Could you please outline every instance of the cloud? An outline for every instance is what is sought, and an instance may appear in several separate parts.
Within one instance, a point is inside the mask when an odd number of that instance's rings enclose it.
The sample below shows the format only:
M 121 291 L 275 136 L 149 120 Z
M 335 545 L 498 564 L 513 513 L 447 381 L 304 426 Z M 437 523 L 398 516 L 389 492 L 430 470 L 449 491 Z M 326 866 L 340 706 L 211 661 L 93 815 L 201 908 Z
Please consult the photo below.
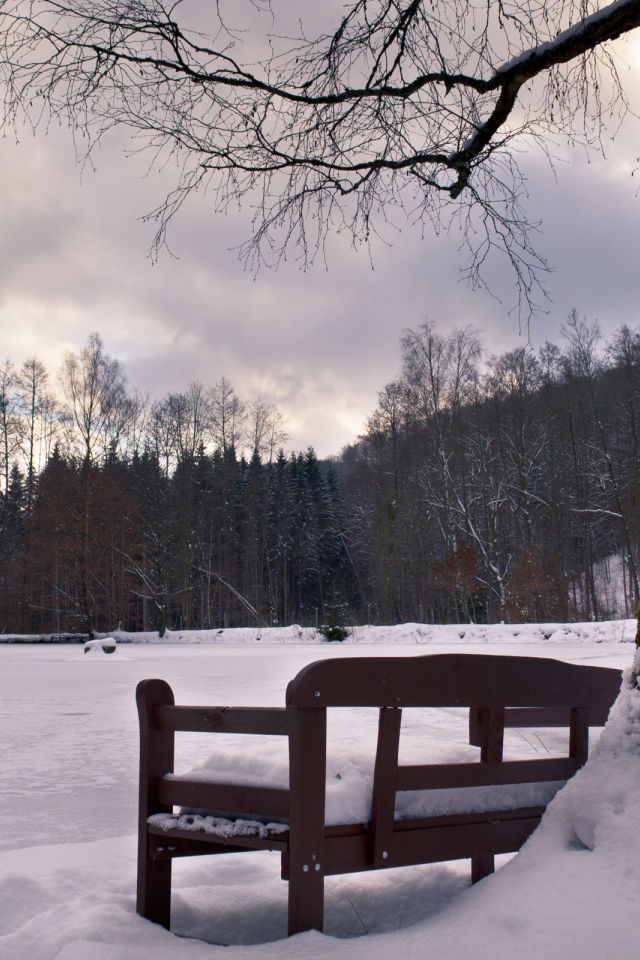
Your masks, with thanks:
M 3 353 L 18 362 L 35 352 L 56 372 L 64 349 L 81 347 L 90 331 L 99 330 L 110 353 L 124 361 L 131 382 L 158 394 L 183 389 L 192 378 L 210 385 L 224 375 L 246 399 L 260 395 L 284 408 L 295 448 L 312 444 L 325 456 L 353 439 L 383 385 L 396 374 L 399 364 L 398 338 L 405 327 L 418 325 L 427 315 L 445 329 L 470 323 L 482 329 L 487 350 L 498 353 L 528 340 L 510 311 L 515 295 L 512 278 L 498 260 L 488 275 L 502 303 L 459 282 L 465 260 L 456 231 L 437 237 L 412 226 L 386 232 L 390 246 L 373 242 L 373 270 L 366 250 L 354 251 L 344 236 L 331 237 L 327 249 L 328 271 L 321 261 L 304 273 L 292 259 L 275 271 L 245 272 L 233 249 L 249 235 L 251 210 L 216 216 L 211 198 L 204 195 L 190 198 L 169 234 L 173 257 L 164 252 L 155 266 L 145 255 L 153 237 L 153 226 L 139 219 L 161 201 L 173 181 L 173 170 L 148 173 L 144 156 L 124 157 L 125 137 L 112 135 L 95 155 L 95 169 L 78 170 L 69 131 L 55 128 L 48 136 L 25 136 L 19 145 L 0 140 L 0 170 L 5 188 L 0 194 L 0 326 Z M 532 219 L 544 221 L 537 246 L 551 264 L 549 313 L 534 320 L 529 331 L 534 345 L 558 338 L 559 325 L 572 307 L 599 319 L 606 333 L 625 323 L 637 326 L 640 297 L 640 204 L 630 172 L 637 126 L 632 123 L 607 147 L 608 159 L 587 161 L 582 153 L 562 148 L 556 178 L 539 152 L 520 157 L 530 194 L 526 205 Z

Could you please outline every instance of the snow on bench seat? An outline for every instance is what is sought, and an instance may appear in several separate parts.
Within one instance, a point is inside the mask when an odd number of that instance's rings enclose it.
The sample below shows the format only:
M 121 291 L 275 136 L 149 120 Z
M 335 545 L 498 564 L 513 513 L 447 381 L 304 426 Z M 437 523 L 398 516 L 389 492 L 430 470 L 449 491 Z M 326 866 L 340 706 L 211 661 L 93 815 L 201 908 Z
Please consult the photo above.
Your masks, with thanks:
M 564 780 L 531 783 L 408 791 L 397 791 L 394 816 L 396 820 L 529 807 L 545 806 L 565 784 Z M 338 751 L 327 755 L 325 826 L 369 822 L 371 815 L 374 758 L 370 754 Z M 164 779 L 289 789 L 288 761 L 282 754 L 267 756 L 249 744 L 244 750 L 216 750 L 203 763 L 180 775 L 169 775 Z M 429 753 L 437 755 L 425 758 L 422 752 L 421 762 L 462 762 L 477 759 L 477 750 L 466 745 L 444 751 L 441 744 L 434 744 Z M 206 815 L 207 811 L 198 810 L 197 814 Z M 180 812 L 186 814 L 192 812 L 185 808 Z
M 182 830 L 194 832 L 203 832 L 209 835 L 226 838 L 233 837 L 257 837 L 264 838 L 271 834 L 285 834 L 288 830 L 288 825 L 279 823 L 263 823 L 256 821 L 239 819 L 235 820 L 207 815 L 191 814 L 183 813 L 176 815 L 165 813 L 150 816 L 147 821 L 149 825 L 166 831 L 175 830 Z

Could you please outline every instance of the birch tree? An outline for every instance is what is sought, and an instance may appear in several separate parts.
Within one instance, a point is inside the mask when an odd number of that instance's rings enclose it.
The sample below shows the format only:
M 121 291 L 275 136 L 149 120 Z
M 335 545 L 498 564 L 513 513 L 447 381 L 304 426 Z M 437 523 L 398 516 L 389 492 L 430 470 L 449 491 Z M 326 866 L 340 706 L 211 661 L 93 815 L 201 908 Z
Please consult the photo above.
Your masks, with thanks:
M 0 366 L 0 466 L 2 473 L 2 491 L 5 496 L 8 492 L 10 483 L 11 465 L 14 458 L 19 451 L 23 432 L 23 425 L 20 414 L 20 393 L 18 389 L 18 374 L 12 361 L 7 359 Z
M 120 362 L 107 354 L 100 336 L 94 333 L 89 336 L 86 346 L 77 354 L 71 351 L 66 353 L 60 373 L 60 378 L 73 426 L 72 441 L 78 453 L 86 463 L 91 463 L 98 457 L 115 448 L 126 430 L 130 415 L 125 386 L 126 378 Z

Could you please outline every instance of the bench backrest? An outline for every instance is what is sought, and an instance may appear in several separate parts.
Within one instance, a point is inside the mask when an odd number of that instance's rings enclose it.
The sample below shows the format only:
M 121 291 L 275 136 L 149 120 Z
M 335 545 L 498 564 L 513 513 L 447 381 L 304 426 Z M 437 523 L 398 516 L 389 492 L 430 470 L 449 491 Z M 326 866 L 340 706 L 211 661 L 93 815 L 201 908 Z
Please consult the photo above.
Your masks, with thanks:
M 310 810 L 302 829 L 307 831 L 324 823 L 325 737 L 326 707 L 380 707 L 380 713 L 370 829 L 370 857 L 374 866 L 383 866 L 392 840 L 396 791 L 405 791 L 566 780 L 588 759 L 588 726 L 602 724 L 619 691 L 621 678 L 619 671 L 538 658 L 478 655 L 462 653 L 414 657 L 347 658 L 318 661 L 303 669 L 289 685 L 286 696 L 290 742 L 290 805 L 302 804 Z M 399 766 L 398 755 L 402 707 L 468 707 L 470 711 L 470 741 L 481 747 L 480 762 Z M 565 758 L 503 762 L 503 734 L 505 725 L 570 726 L 569 755 Z
M 620 671 L 603 668 L 570 664 L 545 658 L 504 656 L 459 653 L 406 657 L 354 657 L 316 661 L 301 670 L 287 687 L 286 704 L 309 708 L 357 706 L 394 707 L 472 707 L 610 707 L 620 688 Z
M 286 708 L 175 706 L 170 686 L 161 680 L 142 681 L 137 691 L 141 730 L 141 786 L 147 801 L 141 805 L 141 815 L 182 805 L 248 815 L 289 816 L 291 810 L 305 808 L 304 821 L 324 824 L 326 761 L 326 709 L 332 707 L 380 707 L 371 828 L 372 836 L 391 833 L 396 791 L 535 782 L 568 779 L 587 760 L 589 725 L 602 725 L 620 687 L 620 671 L 538 658 L 478 655 L 462 653 L 412 657 L 361 657 L 320 660 L 302 669 L 287 687 Z M 215 732 L 289 736 L 290 790 L 161 779 L 173 771 L 175 731 Z M 481 747 L 480 763 L 397 765 L 402 707 L 469 707 L 470 742 Z M 504 728 L 510 726 L 569 726 L 570 734 L 569 754 L 564 758 L 502 762 Z

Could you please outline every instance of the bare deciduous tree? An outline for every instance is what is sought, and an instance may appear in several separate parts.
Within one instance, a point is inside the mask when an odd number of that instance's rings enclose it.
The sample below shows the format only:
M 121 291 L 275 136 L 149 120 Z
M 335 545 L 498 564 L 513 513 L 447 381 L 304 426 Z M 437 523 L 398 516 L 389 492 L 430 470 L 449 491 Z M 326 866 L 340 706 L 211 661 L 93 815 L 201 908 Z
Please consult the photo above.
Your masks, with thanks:
M 171 415 L 175 450 L 178 458 L 184 461 L 191 460 L 196 456 L 200 449 L 207 445 L 211 430 L 211 414 L 210 403 L 206 395 L 205 389 L 200 381 L 190 381 L 184 394 L 170 394 L 166 402 Z
M 555 136 L 596 147 L 608 121 L 618 122 L 628 107 L 609 42 L 640 26 L 640 0 L 620 0 L 601 7 L 595 0 L 358 0 L 342 11 L 327 4 L 328 28 L 310 40 L 301 24 L 298 39 L 290 39 L 290 25 L 259 19 L 274 16 L 268 0 L 251 0 L 249 29 L 234 29 L 233 21 L 248 24 L 236 2 L 228 19 L 222 1 L 206 11 L 150 0 L 1 0 L 0 11 L 1 74 L 5 82 L 5 122 L 17 124 L 25 112 L 33 123 L 59 117 L 94 142 L 115 125 L 126 125 L 152 149 L 159 163 L 174 157 L 180 172 L 176 188 L 154 213 L 159 223 L 155 246 L 164 243 L 166 225 L 190 193 L 209 184 L 216 192 L 219 209 L 248 196 L 255 208 L 254 236 L 244 249 L 246 257 L 271 260 L 297 244 L 306 263 L 322 248 L 329 228 L 345 229 L 361 242 L 399 207 L 414 221 L 432 222 L 437 229 L 459 216 L 471 254 L 467 274 L 473 284 L 482 284 L 481 267 L 494 247 L 505 253 L 515 271 L 520 297 L 531 306 L 537 277 L 546 265 L 531 245 L 528 219 L 520 204 L 524 191 L 513 150 L 514 140 L 526 137 L 544 146 Z M 207 17 L 208 33 L 198 32 L 198 15 Z
M 218 383 L 208 392 L 211 414 L 212 434 L 217 448 L 224 453 L 232 450 L 241 451 L 245 443 L 247 411 L 245 402 L 238 397 L 227 378 L 222 377 Z
M 70 351 L 66 353 L 60 375 L 61 384 L 70 410 L 74 434 L 72 442 L 87 463 L 92 462 L 99 453 L 103 454 L 116 447 L 126 429 L 130 416 L 125 387 L 126 380 L 120 361 L 112 358 L 105 352 L 103 342 L 96 332 L 89 336 L 87 344 L 77 355 Z
M 27 511 L 30 515 L 33 501 L 33 491 L 36 475 L 40 466 L 45 463 L 50 452 L 55 426 L 55 413 L 57 402 L 55 398 L 47 389 L 49 375 L 43 362 L 36 357 L 28 357 L 22 365 L 18 379 L 21 396 L 22 415 L 24 419 L 23 440 L 26 469 Z
M 272 463 L 277 449 L 289 439 L 285 426 L 286 421 L 282 412 L 273 404 L 269 405 L 259 397 L 249 404 L 249 420 L 248 437 L 253 454 L 266 455 L 269 463 Z
M 7 359 L 0 366 L 0 464 L 3 492 L 6 496 L 9 489 L 11 466 L 13 458 L 19 450 L 23 434 L 23 426 L 20 414 L 20 394 L 18 390 L 18 376 L 12 361 Z

